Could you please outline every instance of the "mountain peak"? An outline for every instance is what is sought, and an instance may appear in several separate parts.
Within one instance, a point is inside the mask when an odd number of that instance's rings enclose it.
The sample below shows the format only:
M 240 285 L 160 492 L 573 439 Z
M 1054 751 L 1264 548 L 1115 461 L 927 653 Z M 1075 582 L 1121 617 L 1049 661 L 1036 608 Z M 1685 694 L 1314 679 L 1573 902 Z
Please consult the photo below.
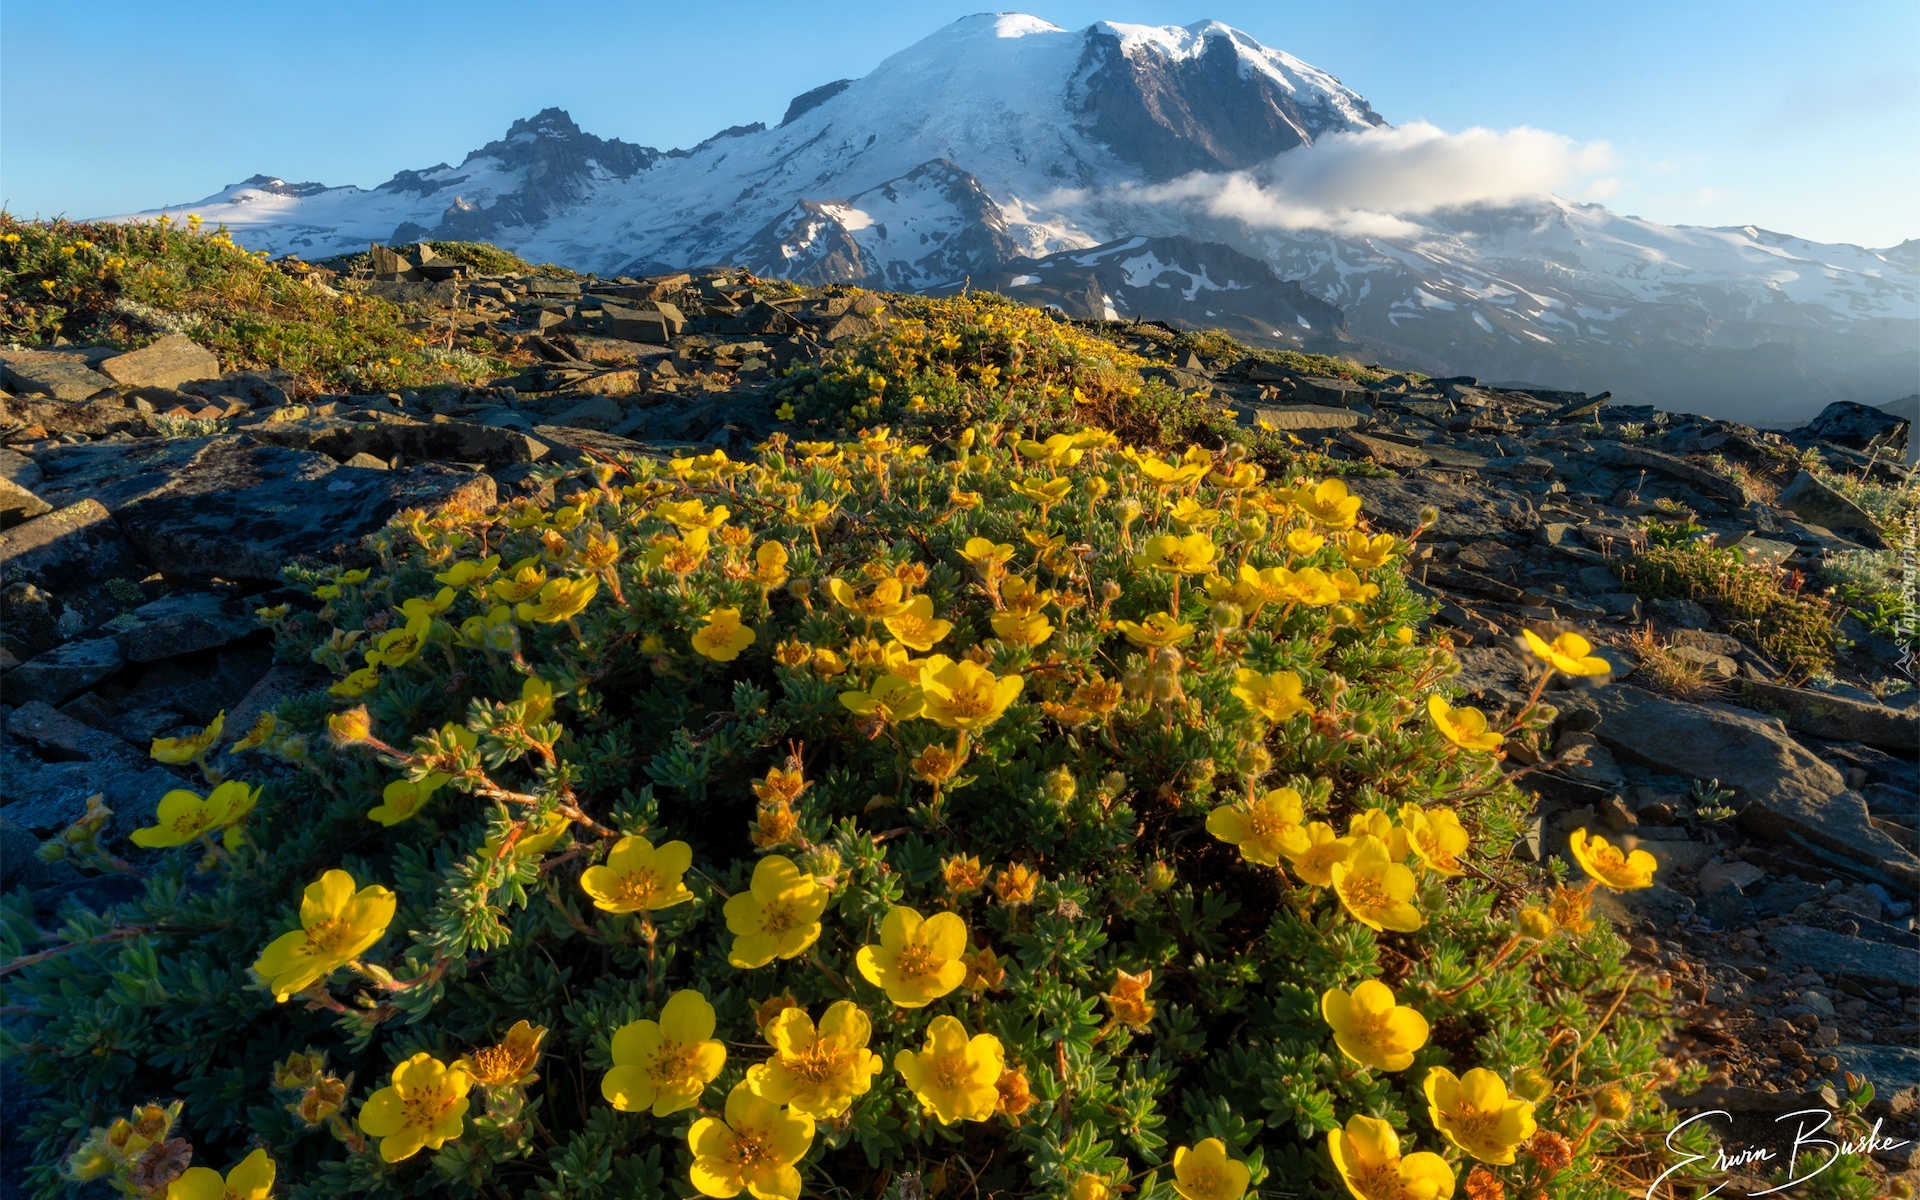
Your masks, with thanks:
M 555 105 L 541 110 L 531 117 L 519 119 L 513 122 L 503 140 L 510 142 L 535 138 L 553 138 L 569 140 L 583 136 L 583 132 L 566 110 Z

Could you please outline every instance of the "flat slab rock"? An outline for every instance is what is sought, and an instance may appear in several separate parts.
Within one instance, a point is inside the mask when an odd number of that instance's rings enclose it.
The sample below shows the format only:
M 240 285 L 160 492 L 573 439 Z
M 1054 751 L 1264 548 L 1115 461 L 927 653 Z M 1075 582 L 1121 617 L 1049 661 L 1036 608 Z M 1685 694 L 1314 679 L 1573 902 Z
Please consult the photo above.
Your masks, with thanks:
M 1791 966 L 1844 977 L 1870 984 L 1911 988 L 1920 977 L 1920 950 L 1852 936 L 1825 929 L 1788 925 L 1766 930 L 1766 941 Z
M 1827 740 L 1856 742 L 1911 755 L 1920 745 L 1920 709 L 1903 710 L 1813 690 L 1786 687 L 1755 680 L 1742 680 L 1738 691 L 1744 702 L 1761 711 L 1779 715 L 1788 727 Z
M 220 377 L 219 357 L 182 334 L 169 334 L 138 350 L 105 359 L 99 366 L 99 371 L 124 390 L 151 387 L 176 388 L 187 382 Z
M 1590 693 L 1591 702 L 1602 716 L 1593 734 L 1621 760 L 1640 762 L 1698 780 L 1716 779 L 1738 792 L 1741 825 L 1756 835 L 1783 839 L 1795 837 L 1884 872 L 1910 886 L 1920 887 L 1920 859 L 1871 824 L 1865 798 L 1847 788 L 1838 771 L 1795 741 L 1778 720 L 1723 704 L 1693 704 L 1661 697 L 1629 685 L 1617 684 Z
M 379 529 L 400 509 L 458 502 L 480 508 L 494 503 L 497 491 L 491 477 L 433 463 L 386 471 L 341 466 L 324 454 L 264 444 L 247 435 L 68 448 L 40 459 L 47 476 L 42 493 L 63 500 L 92 499 L 112 513 L 121 531 L 148 562 L 172 574 L 276 582 L 285 563 L 299 557 L 339 561 L 351 555 L 362 537 Z
M 123 531 L 148 560 L 176 574 L 216 576 L 232 580 L 275 581 L 285 563 L 300 557 L 342 561 L 355 555 L 360 538 L 381 528 L 401 509 L 455 503 L 481 509 L 496 502 L 496 488 L 491 477 L 430 463 L 392 472 L 339 466 L 324 455 L 263 445 L 243 435 L 206 439 L 187 464 L 115 515 Z
M 180 655 L 222 647 L 263 630 L 248 604 L 238 597 L 209 592 L 176 592 L 141 606 L 111 624 L 126 660 L 132 663 L 154 662 Z
M 1421 509 L 1432 507 L 1440 514 L 1430 538 L 1451 540 L 1496 538 L 1531 529 L 1536 522 L 1533 507 L 1514 498 L 1491 499 L 1487 490 L 1428 480 L 1388 478 L 1349 478 L 1344 481 L 1352 494 L 1362 497 L 1362 512 L 1388 530 L 1405 533 L 1418 525 Z

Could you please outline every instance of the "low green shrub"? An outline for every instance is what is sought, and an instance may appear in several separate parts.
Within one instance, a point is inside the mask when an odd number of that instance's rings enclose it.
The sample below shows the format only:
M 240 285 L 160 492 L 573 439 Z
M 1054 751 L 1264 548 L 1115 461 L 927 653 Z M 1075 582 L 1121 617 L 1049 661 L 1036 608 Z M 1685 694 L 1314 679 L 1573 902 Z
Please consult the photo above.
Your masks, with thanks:
M 447 354 L 404 327 L 403 309 L 384 301 L 334 291 L 300 263 L 272 263 L 237 246 L 224 230 L 205 231 L 195 218 L 134 223 L 26 222 L 0 211 L 0 338 L 32 346 L 51 344 L 56 339 L 136 348 L 156 338 L 163 327 L 178 327 L 218 354 L 227 369 L 282 369 L 294 374 L 296 392 L 375 391 L 473 382 L 512 370 L 504 359 L 485 353 Z
M 1644 598 L 1682 598 L 1696 600 L 1725 625 L 1777 659 L 1794 676 L 1804 678 L 1827 669 L 1834 659 L 1839 614 L 1829 599 L 1804 589 L 1797 574 L 1746 563 L 1736 550 L 1714 548 L 1701 543 L 1656 540 L 1644 551 L 1634 555 L 1619 567 L 1626 586 Z
M 1041 440 L 971 425 L 945 445 L 906 443 L 878 429 L 846 443 L 771 441 L 752 464 L 713 454 L 552 472 L 550 497 L 487 510 L 402 513 L 365 569 L 293 574 L 311 602 L 266 610 L 286 661 L 321 663 L 336 680 L 252 727 L 154 746 L 220 786 L 171 794 L 134 842 L 154 850 L 140 899 L 103 914 L 70 910 L 53 942 L 36 932 L 24 894 L 0 907 L 5 1047 L 21 1077 L 47 1091 L 29 1127 L 37 1194 L 60 1195 L 78 1174 L 137 1190 L 195 1166 L 278 1174 L 279 1196 L 579 1197 L 1024 1195 L 1234 1200 L 1248 1188 L 1295 1195 L 1637 1196 L 1665 1165 L 1659 1087 L 1696 1079 L 1659 1055 L 1672 999 L 1663 980 L 1623 966 L 1624 943 L 1587 913 L 1588 893 L 1516 857 L 1527 802 L 1502 776 L 1502 737 L 1538 737 L 1552 714 L 1535 704 L 1504 731 L 1440 698 L 1456 664 L 1398 569 L 1405 544 L 1355 529 L 1358 503 L 1337 480 L 1265 479 L 1239 448 L 1160 459 L 1069 428 Z M 101 844 L 102 809 L 57 843 L 73 861 L 127 871 L 126 848 Z M 1644 886 L 1649 862 L 1581 841 L 1575 849 L 1610 886 Z M 1584 672 L 1582 647 L 1541 644 L 1545 660 Z

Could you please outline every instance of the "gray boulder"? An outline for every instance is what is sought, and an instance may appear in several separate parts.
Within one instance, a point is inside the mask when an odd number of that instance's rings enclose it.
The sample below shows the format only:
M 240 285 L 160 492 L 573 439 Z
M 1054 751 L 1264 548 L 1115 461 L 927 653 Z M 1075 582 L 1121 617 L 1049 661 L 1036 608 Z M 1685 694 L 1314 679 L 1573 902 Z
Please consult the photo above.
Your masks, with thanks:
M 115 514 L 124 533 L 151 563 L 165 563 L 172 574 L 276 582 L 284 565 L 297 558 L 343 561 L 358 556 L 360 538 L 378 530 L 400 509 L 459 503 L 480 509 L 496 501 L 496 488 L 490 477 L 431 463 L 393 472 L 339 466 L 325 455 L 265 445 L 243 435 L 196 440 L 192 457 L 176 469 L 148 479 L 146 489 Z
M 1856 403 L 1840 401 L 1828 405 L 1807 425 L 1793 431 L 1790 436 L 1797 438 L 1813 439 L 1862 450 L 1873 440 L 1896 434 L 1908 426 L 1908 421 L 1884 408 L 1875 408 Z
M 106 359 L 99 365 L 99 371 L 122 389 L 129 390 L 146 387 L 176 388 L 191 381 L 218 378 L 220 374 L 218 356 L 178 333 L 164 336 L 144 348 Z
M 1788 840 L 1800 840 L 1877 869 L 1912 886 L 1920 887 L 1920 859 L 1872 825 L 1864 798 L 1848 789 L 1838 771 L 1794 741 L 1779 721 L 1724 704 L 1693 704 L 1661 697 L 1629 685 L 1615 685 L 1592 693 L 1591 700 L 1602 716 L 1594 735 L 1621 760 L 1637 762 L 1695 779 L 1715 779 L 1736 790 L 1744 806 L 1738 819 L 1751 833 Z
M 1874 518 L 1855 503 L 1803 469 L 1777 499 L 1776 504 L 1811 524 L 1833 530 L 1855 529 L 1877 533 L 1878 525 Z

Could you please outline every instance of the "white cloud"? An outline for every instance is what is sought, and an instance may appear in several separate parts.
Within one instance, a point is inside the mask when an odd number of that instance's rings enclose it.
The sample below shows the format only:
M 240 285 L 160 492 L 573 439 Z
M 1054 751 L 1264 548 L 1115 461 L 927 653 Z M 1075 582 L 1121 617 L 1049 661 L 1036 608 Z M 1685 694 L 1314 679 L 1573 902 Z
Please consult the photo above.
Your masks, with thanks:
M 1404 126 L 1333 135 L 1250 170 L 1225 173 L 1195 173 L 1165 184 L 1125 188 L 1117 198 L 1137 203 L 1191 205 L 1213 216 L 1238 220 L 1256 228 L 1323 229 L 1350 235 L 1404 236 L 1417 232 L 1420 226 L 1406 219 L 1441 210 L 1504 203 L 1560 191 L 1610 192 L 1619 182 L 1599 177 L 1614 161 L 1607 143 L 1579 144 L 1563 136 L 1527 127 L 1503 131 L 1475 128 L 1453 135 L 1424 122 Z

